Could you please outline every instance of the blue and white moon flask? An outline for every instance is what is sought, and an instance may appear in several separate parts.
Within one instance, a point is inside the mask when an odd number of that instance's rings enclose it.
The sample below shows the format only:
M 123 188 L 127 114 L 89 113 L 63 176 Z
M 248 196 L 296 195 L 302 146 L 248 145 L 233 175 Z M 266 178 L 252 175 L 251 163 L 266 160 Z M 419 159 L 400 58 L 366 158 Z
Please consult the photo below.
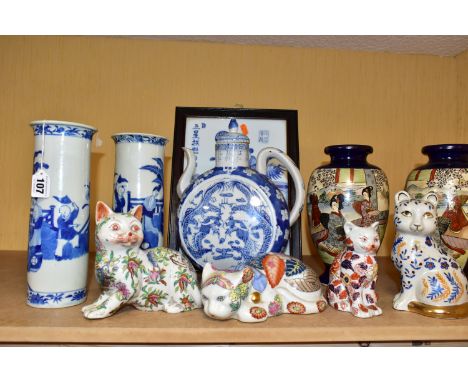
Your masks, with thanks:
M 143 205 L 143 215 L 142 222 L 143 226 L 144 240 L 141 247 L 145 249 L 163 246 L 164 228 L 164 157 L 165 149 L 168 139 L 157 135 L 138 133 L 119 133 L 112 136 L 116 146 L 115 157 L 114 186 L 113 208 L 115 212 L 127 212 L 137 205 Z
M 178 212 L 178 226 L 181 245 L 186 254 L 201 268 L 208 262 L 218 269 L 227 270 L 239 270 L 256 258 L 268 252 L 280 252 L 284 250 L 289 239 L 290 227 L 300 215 L 304 201 L 304 185 L 299 170 L 291 159 L 281 151 L 275 148 L 265 148 L 257 154 L 257 171 L 249 167 L 249 138 L 239 132 L 236 120 L 230 120 L 229 131 L 220 131 L 215 138 L 215 167 L 199 176 L 192 183 L 192 177 L 195 170 L 195 157 L 192 150 L 184 148 L 187 161 L 187 165 L 177 185 L 177 191 L 181 201 Z M 290 172 L 296 191 L 296 201 L 290 212 L 287 203 L 282 193 L 267 176 L 267 161 L 272 158 L 276 159 Z
M 90 159 L 92 138 L 97 129 L 93 127 L 74 122 L 54 121 L 47 120 L 31 122 L 34 134 L 33 180 L 37 181 L 37 174 L 44 175 L 47 179 L 47 191 L 41 198 L 40 189 L 33 190 L 30 214 L 27 275 L 28 287 L 27 304 L 34 307 L 45 308 L 58 308 L 76 305 L 85 301 L 88 263 L 89 238 Z

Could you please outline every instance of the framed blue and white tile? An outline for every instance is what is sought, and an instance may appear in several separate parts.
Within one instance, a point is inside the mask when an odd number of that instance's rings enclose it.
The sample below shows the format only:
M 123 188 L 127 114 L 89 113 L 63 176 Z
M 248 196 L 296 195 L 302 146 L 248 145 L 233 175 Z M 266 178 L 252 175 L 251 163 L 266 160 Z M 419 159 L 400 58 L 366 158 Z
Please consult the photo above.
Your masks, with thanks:
M 178 250 L 180 246 L 177 223 L 177 211 L 179 204 L 179 199 L 176 192 L 176 186 L 186 164 L 183 153 L 182 147 L 191 148 L 196 158 L 196 167 L 193 179 L 215 166 L 215 136 L 219 131 L 227 130 L 233 119 L 243 134 L 250 138 L 250 167 L 256 168 L 256 158 L 259 151 L 267 147 L 274 147 L 286 152 L 299 168 L 298 127 L 298 115 L 297 110 L 226 108 L 176 107 L 172 166 L 171 195 L 168 242 L 170 247 Z M 275 158 L 268 161 L 267 176 L 280 190 L 291 207 L 294 203 L 294 188 L 284 167 Z M 300 218 L 291 228 L 289 244 L 285 252 L 297 258 L 301 258 L 301 235 Z

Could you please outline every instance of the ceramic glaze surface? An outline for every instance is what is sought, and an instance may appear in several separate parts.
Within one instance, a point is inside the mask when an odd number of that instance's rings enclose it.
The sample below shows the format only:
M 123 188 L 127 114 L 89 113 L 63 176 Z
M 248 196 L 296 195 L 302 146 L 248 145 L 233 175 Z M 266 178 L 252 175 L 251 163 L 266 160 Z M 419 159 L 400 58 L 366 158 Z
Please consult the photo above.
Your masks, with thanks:
M 425 165 L 413 170 L 407 178 L 405 189 L 413 198 L 421 198 L 429 192 L 435 192 L 438 198 L 437 211 L 437 223 L 438 228 L 434 234 L 434 238 L 440 247 L 456 259 L 459 265 L 467 272 L 468 268 L 468 145 L 459 144 L 457 145 L 441 145 L 427 146 L 423 148 L 423 153 L 429 156 L 429 162 Z
M 329 268 L 337 256 L 341 254 L 346 248 L 344 226 L 345 222 L 349 221 L 359 226 L 366 227 L 377 221 L 380 240 L 383 239 L 388 218 L 389 199 L 389 188 L 387 178 L 383 171 L 367 162 L 366 157 L 373 149 L 369 146 L 349 145 L 351 146 L 329 146 L 324 151 L 332 156 L 330 164 L 320 167 L 313 171 L 309 181 L 307 197 L 307 205 L 310 234 L 319 254 L 326 266 L 326 270 L 320 278 L 323 284 L 328 284 Z
M 193 179 L 197 176 L 202 174 L 210 169 L 214 166 L 216 159 L 215 147 L 213 144 L 217 133 L 226 129 L 226 126 L 236 126 L 250 139 L 246 142 L 249 146 L 248 157 L 248 166 L 255 170 L 257 166 L 257 155 L 263 148 L 270 147 L 275 147 L 283 151 L 287 152 L 286 125 L 286 121 L 273 119 L 247 119 L 239 118 L 235 119 L 223 118 L 210 118 L 188 117 L 186 121 L 187 126 L 185 140 L 187 147 L 192 150 L 196 158 L 196 165 Z M 268 162 L 267 176 L 283 193 L 287 201 L 288 199 L 288 175 L 286 170 L 277 159 L 272 158 Z
M 241 270 L 232 272 L 215 269 L 209 262 L 204 268 L 202 276 L 202 297 L 205 314 L 212 318 L 221 320 L 234 319 L 244 322 L 261 322 L 284 313 L 295 314 L 308 314 L 321 312 L 326 308 L 327 304 L 322 294 L 320 283 L 317 276 L 313 270 L 300 261 L 283 254 L 272 253 L 258 258 Z
M 288 243 L 291 220 L 296 221 L 302 207 L 303 184 L 298 170 L 285 154 L 276 149 L 268 148 L 261 151 L 258 156 L 258 172 L 249 167 L 249 138 L 232 129 L 228 132 L 219 132 L 216 136 L 216 167 L 199 176 L 191 183 L 191 177 L 195 167 L 193 153 L 185 148 L 188 158 L 188 165 L 177 186 L 181 199 L 178 214 L 178 225 L 182 248 L 200 267 L 212 262 L 218 269 L 235 270 L 241 269 L 253 259 L 271 251 L 281 252 Z M 281 191 L 262 173 L 266 171 L 266 162 L 270 156 L 276 157 L 292 173 L 298 193 L 298 199 L 290 214 L 287 203 Z
M 164 223 L 164 149 L 167 142 L 166 138 L 147 134 L 121 133 L 112 137 L 116 144 L 116 152 L 114 180 L 114 198 L 113 204 L 115 212 L 127 212 L 137 205 L 143 205 L 143 220 L 144 240 L 142 244 L 143 249 L 159 247 L 163 245 Z
M 328 287 L 328 296 L 329 304 L 338 310 L 348 312 L 359 318 L 369 318 L 383 314 L 382 311 L 377 305 L 378 298 L 375 289 L 377 279 L 378 267 L 375 257 L 377 251 L 380 245 L 380 241 L 378 231 L 378 222 L 374 222 L 370 227 L 359 227 L 350 222 L 346 222 L 344 226 L 346 237 L 346 241 L 347 249 L 340 255 L 336 257 L 330 269 L 330 279 Z
M 238 168 L 228 173 L 221 168 L 216 168 L 199 177 L 193 185 L 187 190 L 187 194 L 192 196 L 182 201 L 179 211 L 179 230 L 184 240 L 182 244 L 185 252 L 192 254 L 197 263 L 202 264 L 209 262 L 215 262 L 220 269 L 236 269 L 254 258 L 256 254 L 282 250 L 289 237 L 289 211 L 285 208 L 287 204 L 281 192 L 269 182 L 267 178 L 248 168 Z
M 96 130 L 92 127 L 71 122 L 49 121 L 31 122 L 35 137 L 34 148 L 33 174 L 42 167 L 47 173 L 50 180 L 50 193 L 48 198 L 32 198 L 30 217 L 28 252 L 28 291 L 27 302 L 30 306 L 45 308 L 57 308 L 79 304 L 86 299 L 86 289 L 89 235 L 89 202 L 90 186 L 89 182 L 91 139 Z M 44 131 L 44 151 L 42 147 L 42 131 Z
M 143 240 L 142 226 L 141 222 L 143 206 L 135 206 L 129 213 L 115 213 L 106 205 L 102 202 L 98 202 L 96 208 L 96 246 L 97 250 L 95 266 L 97 280 L 103 292 L 94 303 L 84 307 L 82 311 L 85 317 L 89 319 L 97 319 L 111 316 L 124 305 L 130 305 L 140 310 L 147 311 L 164 311 L 170 313 L 177 313 L 191 310 L 201 307 L 201 298 L 197 283 L 197 277 L 193 268 L 186 258 L 176 251 L 161 247 L 145 250 L 139 248 Z
M 401 310 L 408 310 L 433 317 L 454 318 L 468 317 L 468 287 L 467 280 L 456 261 L 439 246 L 433 236 L 437 228 L 436 214 L 437 198 L 436 194 L 431 192 L 421 199 L 412 199 L 406 191 L 399 191 L 395 197 L 395 215 L 394 222 L 397 231 L 392 251 L 392 260 L 401 275 L 401 290 L 394 298 L 393 305 L 394 309 Z

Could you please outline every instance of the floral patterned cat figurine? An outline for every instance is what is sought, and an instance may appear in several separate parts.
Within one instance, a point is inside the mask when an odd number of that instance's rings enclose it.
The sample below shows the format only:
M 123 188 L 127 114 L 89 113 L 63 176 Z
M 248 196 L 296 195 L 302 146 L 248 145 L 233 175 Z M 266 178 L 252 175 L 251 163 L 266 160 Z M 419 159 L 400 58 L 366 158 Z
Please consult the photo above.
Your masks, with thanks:
M 318 313 L 324 310 L 327 304 L 321 290 L 321 285 L 315 272 L 299 260 L 282 254 L 271 253 L 257 259 L 241 271 L 224 271 L 215 269 L 210 263 L 206 264 L 203 270 L 202 281 L 202 296 L 205 313 L 212 318 L 223 320 L 232 318 L 244 322 L 258 322 L 265 321 L 269 317 L 276 316 L 283 313 L 300 314 Z
M 177 313 L 201 307 L 201 298 L 197 283 L 196 273 L 190 263 L 179 253 L 169 249 L 161 247 L 145 250 L 139 249 L 143 239 L 141 219 L 142 215 L 142 206 L 135 207 L 128 213 L 114 213 L 104 202 L 98 202 L 96 208 L 96 276 L 103 292 L 93 304 L 83 307 L 82 312 L 87 319 L 98 319 L 110 316 L 124 305 L 131 305 L 140 310 L 147 311 L 154 311 L 163 310 L 169 313 Z
M 410 195 L 403 190 L 395 194 L 395 212 L 394 223 L 397 231 L 392 251 L 392 261 L 401 274 L 401 290 L 395 297 L 393 301 L 393 308 L 399 310 L 406 310 L 432 317 L 447 318 L 459 318 L 468 317 L 468 290 L 467 279 L 454 259 L 439 248 L 433 236 L 437 226 L 436 218 L 437 196 L 434 192 L 429 192 L 423 199 L 411 199 Z
M 336 257 L 330 268 L 330 279 L 328 287 L 328 296 L 329 304 L 338 310 L 348 312 L 357 317 L 364 318 L 368 318 L 382 314 L 382 310 L 377 305 L 378 298 L 375 289 L 377 279 L 378 267 L 375 257 L 380 245 L 378 229 L 379 222 L 375 222 L 369 227 L 359 227 L 350 222 L 346 222 L 344 226 L 347 248 L 342 254 Z

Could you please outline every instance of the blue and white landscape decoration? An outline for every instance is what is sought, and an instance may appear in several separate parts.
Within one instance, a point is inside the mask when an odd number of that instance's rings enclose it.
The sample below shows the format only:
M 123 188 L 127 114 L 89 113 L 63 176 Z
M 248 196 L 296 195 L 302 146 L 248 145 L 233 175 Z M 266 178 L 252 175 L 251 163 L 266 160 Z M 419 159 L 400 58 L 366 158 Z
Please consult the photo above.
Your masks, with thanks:
M 89 241 L 89 209 L 90 187 L 89 183 L 90 167 L 91 139 L 96 130 L 90 126 L 70 122 L 50 121 L 37 121 L 32 123 L 35 139 L 35 148 L 33 160 L 33 174 L 42 168 L 50 178 L 50 192 L 48 197 L 42 198 L 33 197 L 31 202 L 27 268 L 28 274 L 28 287 L 27 302 L 30 306 L 49 308 L 72 306 L 83 302 L 86 297 L 86 289 Z
M 141 247 L 145 249 L 163 246 L 164 220 L 164 152 L 167 139 L 156 135 L 135 133 L 120 133 L 112 137 L 116 145 L 116 152 L 114 177 L 113 208 L 115 212 L 128 212 L 137 205 L 143 205 L 143 224 L 144 240 Z
M 180 241 L 184 252 L 201 268 L 208 263 L 221 270 L 235 271 L 241 269 L 247 264 L 268 252 L 283 252 L 288 242 L 290 226 L 298 218 L 303 205 L 304 185 L 298 169 L 290 158 L 279 149 L 266 147 L 259 152 L 257 158 L 257 171 L 250 167 L 249 137 L 238 132 L 237 120 L 230 120 L 229 131 L 219 131 L 215 138 L 216 143 L 214 168 L 194 177 L 196 166 L 196 157 L 192 150 L 185 148 L 186 166 L 177 186 L 177 192 L 181 200 L 178 212 L 178 225 Z M 298 197 L 290 213 L 284 195 L 268 176 L 268 163 L 271 158 L 278 160 L 291 174 Z
M 196 169 L 194 174 L 194 178 L 215 166 L 215 148 L 213 143 L 215 139 L 215 135 L 226 128 L 231 123 L 236 124 L 242 133 L 249 137 L 250 141 L 249 148 L 249 165 L 252 169 L 256 170 L 257 155 L 263 148 L 270 147 L 275 147 L 287 153 L 286 124 L 286 120 L 268 119 L 257 119 L 239 118 L 235 119 L 225 118 L 189 117 L 186 123 L 186 147 L 191 149 L 194 153 L 196 158 Z M 284 195 L 286 200 L 288 200 L 288 179 L 286 170 L 275 158 L 268 160 L 268 177 L 281 191 Z

